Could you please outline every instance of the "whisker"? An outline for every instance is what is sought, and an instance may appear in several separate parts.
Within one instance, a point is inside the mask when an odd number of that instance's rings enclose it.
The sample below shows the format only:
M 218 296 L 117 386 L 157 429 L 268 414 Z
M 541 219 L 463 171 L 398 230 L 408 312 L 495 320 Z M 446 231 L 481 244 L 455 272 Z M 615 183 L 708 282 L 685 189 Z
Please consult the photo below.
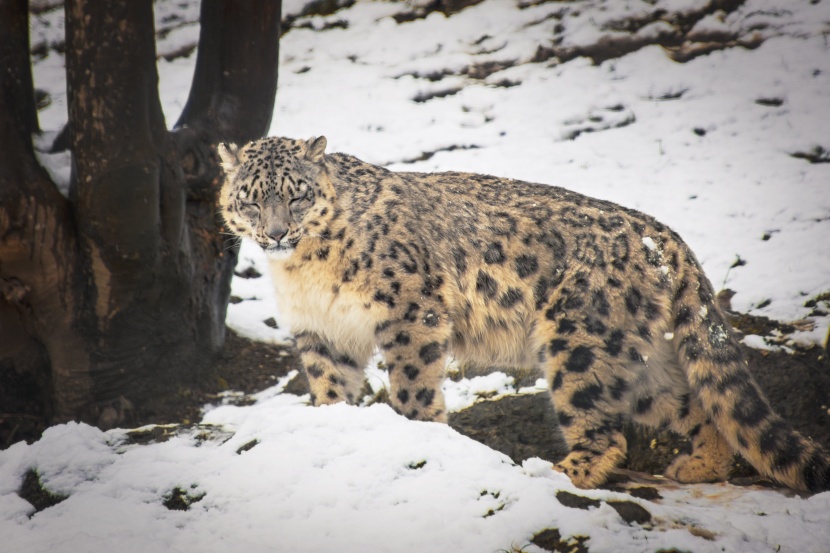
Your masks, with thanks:
M 224 250 L 227 251 L 236 246 L 241 244 L 242 238 L 238 236 L 233 236 L 230 238 L 226 239 L 223 245 Z

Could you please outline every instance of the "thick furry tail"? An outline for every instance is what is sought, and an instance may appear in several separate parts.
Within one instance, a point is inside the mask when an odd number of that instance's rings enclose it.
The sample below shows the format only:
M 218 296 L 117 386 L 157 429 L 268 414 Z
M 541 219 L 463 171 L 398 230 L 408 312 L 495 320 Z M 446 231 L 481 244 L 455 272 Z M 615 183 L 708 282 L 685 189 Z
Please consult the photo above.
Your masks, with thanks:
M 680 363 L 685 368 L 692 392 L 700 398 L 704 409 L 726 441 L 762 474 L 790 488 L 814 492 L 830 490 L 830 454 L 820 446 L 797 432 L 773 410 L 752 375 L 734 332 L 715 302 L 712 287 L 695 262 L 686 269 L 693 275 L 679 281 L 675 290 L 673 305 L 674 325 L 674 339 Z

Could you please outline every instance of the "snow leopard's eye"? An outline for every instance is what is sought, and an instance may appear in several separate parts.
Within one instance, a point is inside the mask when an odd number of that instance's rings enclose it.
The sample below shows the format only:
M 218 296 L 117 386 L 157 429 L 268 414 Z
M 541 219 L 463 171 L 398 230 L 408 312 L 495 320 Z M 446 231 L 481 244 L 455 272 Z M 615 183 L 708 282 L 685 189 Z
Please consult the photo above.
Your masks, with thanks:
M 255 220 L 259 218 L 260 208 L 257 204 L 253 203 L 240 203 L 238 209 L 239 212 L 245 217 L 250 220 Z
M 308 191 L 303 194 L 297 197 L 293 198 L 289 201 L 289 208 L 294 214 L 301 213 L 309 209 L 313 203 L 313 193 L 310 191 Z

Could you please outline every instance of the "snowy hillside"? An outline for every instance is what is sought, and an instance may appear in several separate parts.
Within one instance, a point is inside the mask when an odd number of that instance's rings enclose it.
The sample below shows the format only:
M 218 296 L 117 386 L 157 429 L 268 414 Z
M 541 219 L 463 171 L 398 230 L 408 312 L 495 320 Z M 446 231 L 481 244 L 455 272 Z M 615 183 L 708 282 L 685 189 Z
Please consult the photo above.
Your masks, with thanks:
M 488 0 L 449 16 L 424 9 L 428 2 L 359 1 L 328 16 L 299 16 L 305 2 L 294 0 L 283 3 L 292 27 L 282 38 L 279 86 L 271 134 L 294 137 L 327 136 L 330 151 L 342 151 L 397 170 L 465 170 L 554 184 L 650 213 L 679 232 L 693 248 L 715 287 L 735 290 L 734 309 L 783 320 L 809 319 L 791 339 L 820 343 L 828 332 L 830 304 L 830 135 L 827 130 L 830 113 L 830 1 L 821 0 L 723 2 L 736 9 L 694 19 L 705 0 L 538 2 L 518 0 Z M 310 408 L 305 398 L 281 393 L 285 381 L 255 397 L 252 405 L 207 406 L 203 425 L 143 446 L 145 434 L 68 424 L 49 429 L 40 441 L 0 451 L 0 551 L 53 552 L 141 551 L 473 552 L 566 550 L 567 543 L 595 552 L 683 551 L 706 552 L 830 552 L 830 492 L 807 498 L 729 485 L 659 486 L 660 497 L 637 498 L 613 491 L 580 491 L 538 458 L 519 464 L 443 425 L 407 421 L 384 406 Z M 195 60 L 198 2 L 156 2 L 157 24 L 174 26 L 159 43 L 161 91 L 168 123 L 173 124 L 185 102 Z M 246 336 L 279 343 L 288 340 L 266 277 L 235 280 L 227 324 Z M 40 113 L 42 128 L 58 131 L 67 120 L 62 55 L 50 49 L 34 66 L 36 86 L 48 92 L 52 103 Z M 510 392 L 510 378 L 496 375 L 488 380 L 446 384 L 450 403 L 461 409 L 481 391 Z M 38 512 L 16 493 L 32 469 L 49 492 L 68 498 Z M 32 18 L 33 44 L 62 40 L 62 15 L 59 9 Z M 265 268 L 262 252 L 245 243 L 239 268 Z M 68 159 L 63 155 L 41 157 L 59 181 L 68 179 Z M 383 387 L 384 375 L 373 370 L 369 383 Z M 686 38 L 678 46 L 660 47 L 675 40 L 679 28 Z M 277 329 L 262 322 L 275 316 Z

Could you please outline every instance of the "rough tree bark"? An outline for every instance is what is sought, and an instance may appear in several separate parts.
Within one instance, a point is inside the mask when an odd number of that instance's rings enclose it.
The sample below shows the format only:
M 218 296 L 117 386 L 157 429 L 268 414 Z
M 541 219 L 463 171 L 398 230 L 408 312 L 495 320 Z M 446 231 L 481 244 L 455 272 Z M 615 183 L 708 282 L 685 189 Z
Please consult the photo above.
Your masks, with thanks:
M 173 131 L 168 131 L 158 95 L 152 0 L 68 0 L 65 5 L 67 86 L 73 166 L 69 197 L 64 199 L 35 158 L 31 140 L 37 124 L 29 56 L 27 0 L 0 0 L 0 128 L 0 312 L 0 430 L 20 416 L 51 422 L 81 420 L 105 427 L 121 422 L 126 408 L 147 409 L 154 400 L 203 375 L 224 339 L 224 319 L 237 252 L 223 236 L 215 198 L 219 174 L 211 146 L 220 141 L 244 142 L 265 135 L 270 125 L 276 89 L 280 3 L 269 0 L 211 0 L 203 3 L 196 69 L 187 105 Z

